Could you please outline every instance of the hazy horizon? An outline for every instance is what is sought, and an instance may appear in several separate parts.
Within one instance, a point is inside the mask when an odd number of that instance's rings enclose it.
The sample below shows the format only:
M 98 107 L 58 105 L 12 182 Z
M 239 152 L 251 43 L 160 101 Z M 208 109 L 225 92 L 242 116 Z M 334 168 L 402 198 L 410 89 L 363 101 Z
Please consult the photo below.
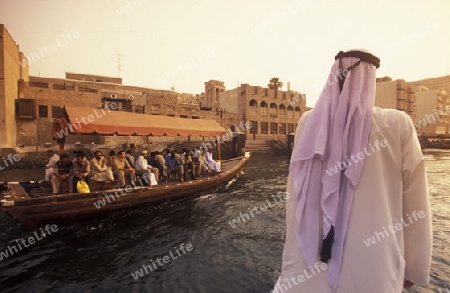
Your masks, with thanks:
M 204 82 L 212 79 L 223 81 L 229 90 L 243 83 L 266 87 L 271 77 L 278 77 L 284 84 L 281 90 L 286 90 L 289 81 L 293 90 L 307 94 L 307 106 L 314 106 L 324 84 L 337 51 L 355 48 L 366 48 L 382 59 L 376 76 L 413 81 L 450 75 L 450 65 L 447 46 L 450 42 L 450 1 L 443 0 L 421 1 L 366 1 L 284 0 L 276 2 L 265 0 L 202 1 L 198 0 L 110 0 L 88 1 L 26 0 L 20 1 L 0 0 L 0 19 L 30 62 L 30 75 L 65 79 L 65 72 L 72 72 L 119 77 L 118 56 L 121 60 L 120 76 L 126 85 L 168 90 L 173 86 L 177 92 L 198 94 L 204 91 Z

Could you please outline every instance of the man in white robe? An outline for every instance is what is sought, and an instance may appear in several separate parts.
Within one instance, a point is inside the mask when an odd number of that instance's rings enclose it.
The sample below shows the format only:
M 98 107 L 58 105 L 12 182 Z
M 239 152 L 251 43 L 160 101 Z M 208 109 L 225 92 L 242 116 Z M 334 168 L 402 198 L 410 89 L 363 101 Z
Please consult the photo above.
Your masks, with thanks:
M 52 175 L 53 177 L 54 166 L 60 159 L 59 155 L 56 153 L 51 149 L 49 150 L 47 150 L 46 154 L 49 159 L 48 163 L 46 164 L 45 177 L 45 181 L 51 181 Z
M 136 175 L 141 176 L 145 175 L 146 174 L 144 178 L 149 178 L 147 179 L 146 180 L 146 184 L 150 186 L 157 185 L 158 185 L 156 178 L 159 178 L 159 172 L 158 168 L 155 168 L 148 164 L 147 158 L 148 154 L 148 150 L 143 150 L 141 154 L 135 162 Z
M 338 270 L 330 273 L 329 268 L 336 265 L 336 254 L 332 253 L 328 263 L 320 261 L 319 248 L 313 258 L 318 261 L 309 269 L 306 261 L 305 246 L 300 247 L 298 235 L 299 231 L 306 228 L 299 227 L 299 205 L 303 203 L 299 192 L 295 190 L 296 181 L 306 179 L 291 172 L 288 179 L 286 209 L 286 240 L 282 260 L 282 272 L 272 292 L 343 293 L 400 293 L 404 286 L 408 287 L 414 284 L 428 284 L 432 251 L 432 240 L 431 217 L 424 161 L 413 123 L 409 116 L 400 111 L 374 107 L 371 112 L 371 120 L 367 146 L 362 151 L 340 161 L 336 161 L 334 166 L 327 168 L 325 161 L 319 161 L 323 176 L 346 172 L 351 164 L 357 164 L 363 161 L 363 167 L 353 194 L 343 247 L 342 264 Z M 303 115 L 299 122 L 296 132 L 294 149 L 300 146 L 299 140 L 312 116 L 312 110 Z M 318 243 L 322 243 L 323 210 L 319 208 L 318 215 L 312 220 L 319 222 L 320 232 L 309 237 Z M 335 280 L 338 286 L 333 287 Z M 299 164 L 305 164 L 306 160 Z
M 218 173 L 222 172 L 221 171 L 220 164 L 213 159 L 212 154 L 212 150 L 211 148 L 207 150 L 205 154 L 205 164 L 207 164 L 213 172 Z

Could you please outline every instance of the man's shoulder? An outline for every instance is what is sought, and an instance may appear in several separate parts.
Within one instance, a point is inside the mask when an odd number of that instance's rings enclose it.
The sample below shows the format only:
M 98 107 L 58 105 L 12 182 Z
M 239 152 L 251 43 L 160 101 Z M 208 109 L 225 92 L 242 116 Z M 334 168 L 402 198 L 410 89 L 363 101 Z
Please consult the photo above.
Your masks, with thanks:
M 404 112 L 399 110 L 393 109 L 387 109 L 378 107 L 374 107 L 372 111 L 374 120 L 381 126 L 382 125 L 392 125 L 398 123 L 399 120 L 403 120 L 405 121 L 411 118 Z

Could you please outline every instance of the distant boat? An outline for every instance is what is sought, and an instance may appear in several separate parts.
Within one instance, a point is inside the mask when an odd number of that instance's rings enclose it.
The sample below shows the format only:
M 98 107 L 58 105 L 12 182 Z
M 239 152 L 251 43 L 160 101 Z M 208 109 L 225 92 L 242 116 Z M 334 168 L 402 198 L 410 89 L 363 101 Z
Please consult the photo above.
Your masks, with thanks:
M 421 137 L 420 142 L 422 149 L 427 148 L 446 149 L 450 149 L 450 137 L 442 135 L 438 136 L 428 137 Z
M 249 159 L 249 155 L 242 157 L 222 161 L 222 172 L 214 176 L 208 175 L 191 181 L 162 183 L 153 187 L 142 186 L 133 188 L 122 195 L 118 189 L 105 190 L 82 194 L 78 193 L 73 193 L 33 197 L 33 189 L 41 189 L 39 182 L 12 182 L 0 184 L 1 210 L 10 216 L 32 226 L 37 226 L 47 223 L 72 222 L 88 216 L 98 215 L 103 212 L 112 211 L 148 204 L 161 202 L 173 199 L 183 198 L 208 191 L 227 183 L 240 175 Z M 111 198 L 107 201 L 105 195 L 114 195 L 115 193 L 119 195 Z

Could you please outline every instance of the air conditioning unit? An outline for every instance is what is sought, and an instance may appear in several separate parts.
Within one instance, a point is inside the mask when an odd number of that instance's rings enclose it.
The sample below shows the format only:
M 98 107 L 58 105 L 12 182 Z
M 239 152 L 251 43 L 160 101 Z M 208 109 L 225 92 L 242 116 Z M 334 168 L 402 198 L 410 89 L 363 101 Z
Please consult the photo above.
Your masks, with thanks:
M 116 94 L 111 94 L 111 98 L 114 99 L 118 98 L 117 97 Z
M 129 95 L 128 99 L 132 101 L 134 100 L 134 96 L 133 95 Z

